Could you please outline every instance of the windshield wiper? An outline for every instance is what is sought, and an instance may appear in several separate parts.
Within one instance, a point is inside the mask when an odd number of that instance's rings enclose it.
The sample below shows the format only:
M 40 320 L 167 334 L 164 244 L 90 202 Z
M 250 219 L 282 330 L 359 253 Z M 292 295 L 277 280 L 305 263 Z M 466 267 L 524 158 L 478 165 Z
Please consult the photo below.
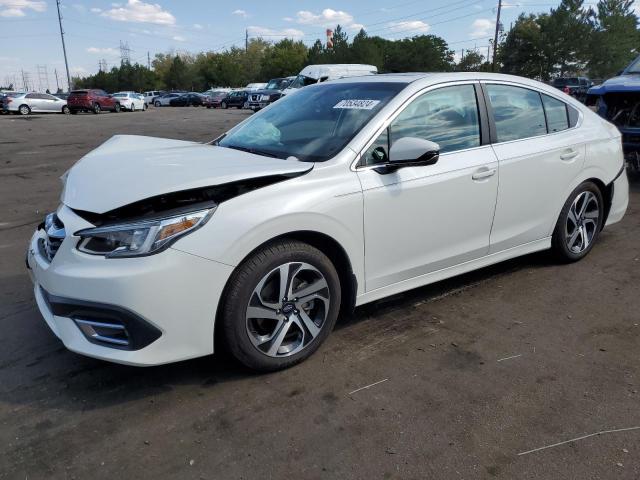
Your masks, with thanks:
M 222 145 L 227 148 L 234 149 L 258 155 L 265 156 L 273 158 L 282 158 L 277 155 L 270 152 L 258 149 L 245 147 L 234 145 Z

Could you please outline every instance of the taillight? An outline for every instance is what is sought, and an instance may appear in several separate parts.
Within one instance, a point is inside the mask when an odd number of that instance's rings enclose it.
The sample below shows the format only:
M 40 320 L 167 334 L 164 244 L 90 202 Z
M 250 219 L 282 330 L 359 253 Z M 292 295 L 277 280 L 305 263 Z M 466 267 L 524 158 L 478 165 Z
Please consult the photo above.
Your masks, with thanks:
M 14 100 L 10 97 L 6 97 L 6 102 L 7 104 L 12 102 Z
M 563 92 L 566 94 L 570 94 L 570 88 L 567 86 L 566 85 L 563 89 Z

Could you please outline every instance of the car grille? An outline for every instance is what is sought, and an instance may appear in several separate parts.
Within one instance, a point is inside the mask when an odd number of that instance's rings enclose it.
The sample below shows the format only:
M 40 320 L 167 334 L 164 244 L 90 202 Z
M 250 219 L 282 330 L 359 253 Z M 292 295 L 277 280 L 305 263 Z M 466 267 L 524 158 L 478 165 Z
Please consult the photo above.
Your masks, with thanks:
M 251 97 L 251 101 L 252 101 L 256 102 L 259 101 L 260 97 L 260 95 L 254 94 L 252 94 Z
M 60 247 L 65 237 L 66 233 L 64 227 L 64 225 L 54 212 L 51 214 L 47 215 L 44 226 L 45 236 L 40 242 L 41 254 L 50 261 L 54 258 Z

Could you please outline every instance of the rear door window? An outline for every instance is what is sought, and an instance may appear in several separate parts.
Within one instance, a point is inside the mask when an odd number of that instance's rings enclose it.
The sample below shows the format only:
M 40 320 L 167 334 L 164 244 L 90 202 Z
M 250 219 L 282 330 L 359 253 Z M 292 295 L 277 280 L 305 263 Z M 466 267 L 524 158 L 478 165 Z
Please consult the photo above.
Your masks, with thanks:
M 568 129 L 569 127 L 569 120 L 567 106 L 565 103 L 550 96 L 542 94 L 542 99 L 548 127 L 548 132 L 552 133 Z
M 546 134 L 547 130 L 544 111 L 541 98 L 538 92 L 525 88 L 508 85 L 488 84 L 487 89 L 494 117 L 498 142 L 503 142 L 528 138 Z

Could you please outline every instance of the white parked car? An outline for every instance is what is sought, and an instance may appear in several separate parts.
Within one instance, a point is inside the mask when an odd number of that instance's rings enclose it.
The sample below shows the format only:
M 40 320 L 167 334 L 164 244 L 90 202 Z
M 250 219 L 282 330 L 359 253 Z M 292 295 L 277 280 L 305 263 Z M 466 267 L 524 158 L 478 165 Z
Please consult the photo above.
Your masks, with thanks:
M 70 110 L 66 101 L 47 93 L 40 93 L 32 92 L 28 93 L 9 94 L 0 98 L 0 107 L 7 112 L 18 113 L 22 115 L 27 115 L 31 113 L 58 113 L 69 114 Z
M 602 228 L 621 220 L 628 205 L 628 186 L 619 131 L 583 105 L 553 87 L 520 77 L 475 73 L 397 74 L 351 78 L 310 86 L 269 106 L 209 144 L 138 136 L 116 136 L 82 158 L 65 175 L 61 206 L 35 231 L 26 259 L 35 285 L 35 297 L 46 322 L 69 349 L 92 357 L 134 365 L 154 365 L 212 354 L 216 335 L 244 365 L 263 370 L 283 369 L 311 355 L 329 335 L 341 311 L 521 255 L 551 248 L 562 262 L 580 261 L 593 247 Z
M 154 103 L 155 98 L 160 96 L 164 94 L 164 92 L 160 91 L 148 91 L 143 94 L 145 102 L 148 105 L 153 105 Z
M 147 106 L 143 95 L 135 92 L 117 92 L 112 95 L 113 97 L 118 99 L 122 109 L 132 111 L 142 111 L 146 110 Z

